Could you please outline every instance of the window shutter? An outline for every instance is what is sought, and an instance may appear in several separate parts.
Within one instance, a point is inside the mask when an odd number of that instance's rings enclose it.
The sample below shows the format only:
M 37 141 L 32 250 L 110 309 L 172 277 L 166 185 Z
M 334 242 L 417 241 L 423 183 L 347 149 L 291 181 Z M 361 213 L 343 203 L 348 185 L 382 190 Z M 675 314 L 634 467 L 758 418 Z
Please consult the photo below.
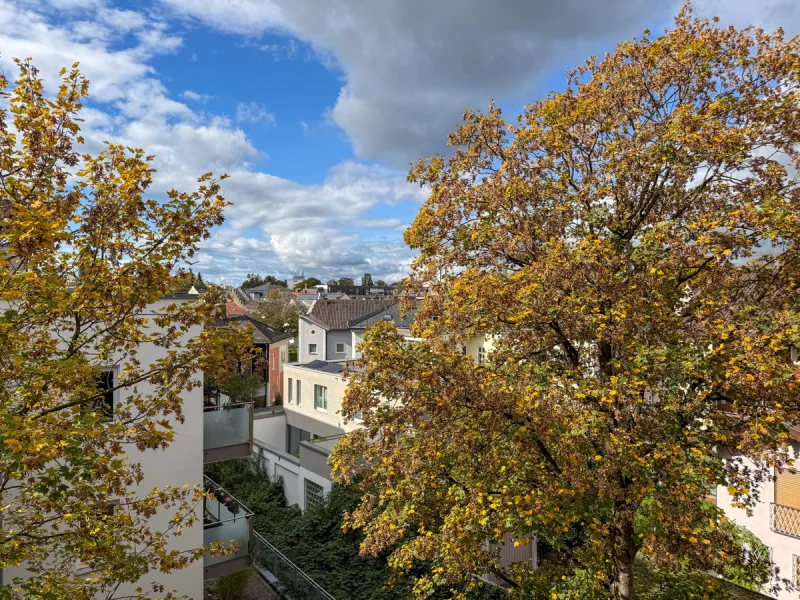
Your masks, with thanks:
M 784 506 L 796 509 L 800 509 L 800 473 L 793 473 L 783 470 L 779 470 L 775 486 L 775 503 Z

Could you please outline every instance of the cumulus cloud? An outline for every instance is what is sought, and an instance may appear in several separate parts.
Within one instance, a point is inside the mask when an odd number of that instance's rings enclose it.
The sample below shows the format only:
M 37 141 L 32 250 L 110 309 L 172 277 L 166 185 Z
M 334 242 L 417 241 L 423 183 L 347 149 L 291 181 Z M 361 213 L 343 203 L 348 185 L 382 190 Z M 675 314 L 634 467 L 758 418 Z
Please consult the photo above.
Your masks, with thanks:
M 583 56 L 599 42 L 617 39 L 639 30 L 647 19 L 662 12 L 667 0 L 643 3 L 638 0 L 611 0 L 601 3 L 590 0 L 567 0 L 559 2 L 520 0 L 440 0 L 391 0 L 384 2 L 293 0 L 240 0 L 236 5 L 243 12 L 208 10 L 189 0 L 162 0 L 181 14 L 192 16 L 224 31 L 253 35 L 268 30 L 284 31 L 306 42 L 328 57 L 344 74 L 345 82 L 330 114 L 333 121 L 346 132 L 358 156 L 400 165 L 438 151 L 466 108 L 486 106 L 491 97 L 522 98 L 540 73 L 553 66 L 555 58 Z
M 197 112 L 175 98 L 176 94 L 167 88 L 150 62 L 156 54 L 173 52 L 183 41 L 164 23 L 145 13 L 126 14 L 106 9 L 99 2 L 93 12 L 66 0 L 52 0 L 78 18 L 54 20 L 53 11 L 36 3 L 14 4 L 0 0 L 0 67 L 13 78 L 13 56 L 31 56 L 41 70 L 48 92 L 57 88 L 59 68 L 77 61 L 91 82 L 90 104 L 82 111 L 85 150 L 96 154 L 107 140 L 145 149 L 155 155 L 152 194 L 159 195 L 170 189 L 193 190 L 198 176 L 209 171 L 230 174 L 222 189 L 233 204 L 226 213 L 227 223 L 203 243 L 195 267 L 213 280 L 238 285 L 249 271 L 284 275 L 298 268 L 310 268 L 321 276 L 338 275 L 341 269 L 368 265 L 373 249 L 350 227 L 378 203 L 418 199 L 419 189 L 406 183 L 402 174 L 376 165 L 365 165 L 350 161 L 332 167 L 321 184 L 303 185 L 252 168 L 252 159 L 260 153 L 242 126 L 255 123 L 272 123 L 273 117 L 263 105 L 252 103 L 239 106 L 236 123 L 221 115 Z M 205 95 L 187 89 L 176 96 L 197 103 L 208 99 Z M 77 36 L 74 24 L 87 22 Z M 389 269 L 397 270 L 397 261 Z
M 490 3 L 483 0 L 390 0 L 366 3 L 360 0 L 237 0 L 233 3 L 218 3 L 210 9 L 191 0 L 161 0 L 176 11 L 226 32 L 254 36 L 267 31 L 278 31 L 299 38 L 317 51 L 317 59 L 342 71 L 344 83 L 329 116 L 347 134 L 358 157 L 383 160 L 399 166 L 442 150 L 447 135 L 455 128 L 465 108 L 484 108 L 492 97 L 528 102 L 532 85 L 544 72 L 580 62 L 589 54 L 600 54 L 614 43 L 630 37 L 656 22 L 667 26 L 682 0 L 608 0 L 600 3 L 595 0 L 499 0 Z M 800 24 L 800 4 L 795 0 L 695 0 L 698 14 L 721 14 L 724 22 L 754 23 L 770 27 L 781 25 L 794 35 Z

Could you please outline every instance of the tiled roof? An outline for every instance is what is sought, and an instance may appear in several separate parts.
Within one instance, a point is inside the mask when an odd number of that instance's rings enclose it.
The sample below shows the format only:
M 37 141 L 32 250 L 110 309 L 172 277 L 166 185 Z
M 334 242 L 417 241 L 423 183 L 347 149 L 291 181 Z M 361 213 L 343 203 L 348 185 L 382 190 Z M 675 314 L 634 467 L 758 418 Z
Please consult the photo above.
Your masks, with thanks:
M 242 315 L 246 314 L 244 308 L 234 302 L 228 302 L 225 304 L 226 312 L 226 316 L 229 317 Z
M 316 323 L 333 330 L 343 330 L 349 328 L 349 322 L 383 309 L 397 302 L 397 298 L 363 298 L 359 299 L 333 300 L 321 299 L 316 302 L 307 316 Z
M 246 322 L 252 324 L 255 329 L 252 340 L 256 343 L 268 344 L 277 342 L 291 337 L 292 333 L 285 333 L 271 327 L 246 315 L 236 315 L 216 322 L 216 326 L 224 326 L 234 322 Z

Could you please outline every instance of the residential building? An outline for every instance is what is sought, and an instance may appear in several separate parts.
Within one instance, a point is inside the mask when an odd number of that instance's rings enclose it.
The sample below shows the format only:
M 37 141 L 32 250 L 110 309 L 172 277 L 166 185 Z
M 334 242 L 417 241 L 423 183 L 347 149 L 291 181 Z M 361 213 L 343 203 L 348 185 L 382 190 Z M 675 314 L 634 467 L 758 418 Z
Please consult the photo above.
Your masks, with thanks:
M 331 490 L 331 477 L 327 459 L 333 447 L 343 434 L 361 426 L 358 420 L 345 423 L 341 410 L 347 383 L 343 376 L 344 362 L 313 361 L 306 364 L 289 364 L 284 366 L 284 387 L 286 391 L 283 406 L 257 414 L 254 423 L 255 452 L 270 477 L 283 479 L 288 504 L 297 504 L 303 511 L 314 501 Z
M 288 363 L 289 341 L 292 335 L 273 328 L 249 316 L 241 314 L 235 314 L 217 322 L 218 326 L 247 323 L 253 327 L 253 345 L 260 350 L 260 356 L 249 366 L 248 371 L 261 373 L 265 382 L 255 393 L 253 399 L 255 409 L 258 410 L 273 405 L 283 397 L 283 380 L 282 375 L 284 364 Z
M 718 486 L 709 499 L 716 502 L 730 520 L 746 528 L 762 541 L 769 550 L 772 560 L 780 570 L 780 575 L 800 586 L 800 473 L 793 473 L 788 469 L 772 468 L 773 480 L 768 480 L 758 485 L 759 500 L 752 509 L 752 514 L 748 515 L 746 510 L 734 507 L 732 498 L 726 487 Z M 800 427 L 791 427 L 789 432 L 791 448 L 790 457 L 800 465 Z M 778 596 L 778 600 L 797 600 L 797 593 L 784 590 Z M 752 461 L 745 459 L 745 467 L 754 468 Z
M 397 289 L 392 286 L 383 287 L 355 285 L 337 285 L 331 284 L 326 286 L 329 293 L 343 293 L 350 297 L 371 296 L 395 296 Z
M 244 294 L 252 301 L 258 301 L 262 300 L 272 292 L 284 293 L 288 292 L 288 288 L 278 285 L 266 283 L 252 288 L 243 289 Z
M 169 421 L 175 437 L 166 449 L 138 451 L 133 444 L 128 446 L 127 455 L 130 461 L 141 464 L 142 481 L 130 489 L 142 497 L 155 488 L 190 486 L 204 482 L 208 489 L 217 487 L 211 480 L 204 480 L 203 465 L 249 456 L 253 449 L 253 404 L 223 407 L 219 405 L 204 406 L 203 387 L 198 387 L 183 392 L 183 419 L 172 417 Z M 203 579 L 217 577 L 250 567 L 251 514 L 243 508 L 235 514 L 213 498 L 196 507 L 199 524 L 184 530 L 180 536 L 171 539 L 171 547 L 181 550 L 197 548 L 217 540 L 228 542 L 234 539 L 239 545 L 239 551 L 233 556 L 205 557 L 186 568 L 168 574 L 152 572 L 140 581 L 120 588 L 116 594 L 120 596 L 132 595 L 137 585 L 148 589 L 155 580 L 169 590 L 175 589 L 182 597 L 203 598 Z M 197 295 L 184 293 L 166 297 L 148 306 L 142 316 L 156 317 L 171 303 L 196 301 Z M 137 359 L 143 364 L 152 364 L 167 356 L 167 349 L 153 343 L 142 343 L 137 349 Z M 174 512 L 161 509 L 150 520 L 150 525 L 157 530 L 166 531 Z M 0 570 L 1 580 L 7 582 L 28 576 L 24 565 Z M 101 379 L 105 385 L 113 384 L 124 366 L 124 361 L 108 370 Z M 132 391 L 122 388 L 109 398 L 111 411 Z M 136 385 L 137 394 L 145 395 L 152 392 L 150 384 Z M 194 327 L 184 333 L 189 338 L 199 335 L 200 327 Z M 79 576 L 91 572 L 76 564 L 75 575 Z M 155 328 L 155 319 L 151 318 L 148 322 Z
M 352 359 L 354 355 L 353 334 L 350 328 L 356 325 L 363 319 L 383 314 L 386 309 L 397 302 L 397 298 L 357 298 L 359 299 L 335 300 L 320 299 L 316 301 L 308 314 L 300 317 L 298 331 L 299 363 L 307 363 L 315 360 L 336 361 Z M 386 313 L 390 320 L 393 313 Z

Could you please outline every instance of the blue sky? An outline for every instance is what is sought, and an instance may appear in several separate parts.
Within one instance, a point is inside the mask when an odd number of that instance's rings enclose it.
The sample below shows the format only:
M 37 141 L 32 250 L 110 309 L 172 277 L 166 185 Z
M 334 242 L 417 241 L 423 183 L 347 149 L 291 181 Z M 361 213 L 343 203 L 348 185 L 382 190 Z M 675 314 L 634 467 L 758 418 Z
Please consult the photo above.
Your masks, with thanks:
M 374 278 L 396 280 L 406 274 L 414 254 L 402 241 L 402 234 L 425 199 L 425 191 L 404 181 L 410 162 L 445 150 L 446 135 L 455 128 L 465 108 L 483 108 L 494 97 L 511 118 L 527 103 L 563 86 L 565 70 L 592 54 L 601 54 L 646 28 L 663 29 L 680 6 L 680 0 L 495 0 L 204 0 L 155 0 L 132 3 L 107 0 L 0 0 L 0 68 L 13 77 L 13 57 L 32 57 L 51 87 L 60 68 L 77 60 L 92 84 L 83 127 L 87 150 L 97 151 L 105 140 L 127 143 L 157 155 L 154 196 L 172 188 L 191 189 L 198 175 L 210 171 L 231 175 L 223 188 L 231 205 L 226 222 L 203 246 L 195 268 L 219 283 L 238 284 L 248 272 L 286 276 L 299 271 L 325 279 L 371 272 Z M 693 5 L 701 15 L 720 14 L 724 22 L 784 27 L 790 35 L 798 32 L 800 9 L 796 0 L 698 0 Z

